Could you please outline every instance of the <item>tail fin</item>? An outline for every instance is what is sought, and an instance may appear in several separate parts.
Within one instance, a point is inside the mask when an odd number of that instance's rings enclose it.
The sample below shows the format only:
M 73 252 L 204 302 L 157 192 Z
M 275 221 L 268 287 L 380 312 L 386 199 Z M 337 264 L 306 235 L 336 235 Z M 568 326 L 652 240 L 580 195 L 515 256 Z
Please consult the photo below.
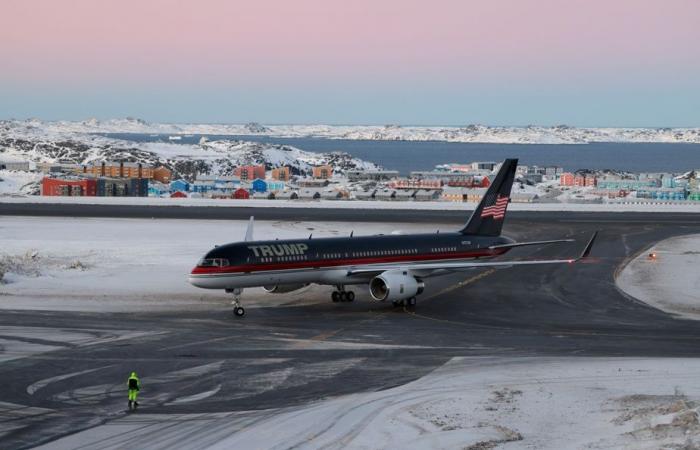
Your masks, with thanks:
M 518 159 L 506 159 L 503 163 L 494 180 L 488 189 L 486 193 L 466 224 L 459 232 L 463 234 L 489 236 L 496 236 L 500 235 L 508 204 L 517 166 Z

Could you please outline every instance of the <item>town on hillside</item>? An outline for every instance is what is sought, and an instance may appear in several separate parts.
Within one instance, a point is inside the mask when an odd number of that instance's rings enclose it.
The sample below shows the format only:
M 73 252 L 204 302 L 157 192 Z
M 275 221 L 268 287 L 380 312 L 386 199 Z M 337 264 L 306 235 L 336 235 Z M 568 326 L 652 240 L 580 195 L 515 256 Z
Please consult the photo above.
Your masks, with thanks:
M 444 164 L 427 171 L 413 171 L 406 177 L 393 170 L 341 170 L 328 165 L 315 165 L 309 173 L 295 174 L 286 166 L 270 167 L 263 164 L 238 166 L 228 175 L 197 174 L 192 180 L 167 167 L 122 161 L 118 162 L 104 161 L 87 165 L 52 163 L 31 163 L 27 161 L 0 161 L 0 174 L 14 171 L 40 174 L 40 188 L 33 193 L 45 196 L 153 197 L 227 199 L 234 200 L 265 199 L 269 200 L 412 201 L 479 202 L 500 165 L 495 162 L 474 162 L 467 164 Z M 633 173 L 605 170 L 588 170 L 566 171 L 561 167 L 549 166 L 545 167 L 519 165 L 511 197 L 512 202 L 533 203 L 651 203 L 700 202 L 700 169 L 681 174 L 663 173 Z

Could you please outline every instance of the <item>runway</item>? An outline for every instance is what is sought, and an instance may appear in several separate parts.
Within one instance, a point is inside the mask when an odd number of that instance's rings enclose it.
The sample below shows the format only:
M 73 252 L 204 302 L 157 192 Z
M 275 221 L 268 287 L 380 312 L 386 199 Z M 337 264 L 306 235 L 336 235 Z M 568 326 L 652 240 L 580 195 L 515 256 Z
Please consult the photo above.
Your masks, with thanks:
M 401 223 L 408 221 L 416 223 L 464 223 L 466 215 L 470 212 L 465 205 L 465 210 L 450 210 L 410 209 L 410 204 L 406 203 L 407 209 L 379 209 L 327 208 L 305 208 L 303 202 L 299 202 L 300 207 L 252 207 L 235 204 L 229 207 L 213 206 L 141 205 L 97 204 L 93 205 L 73 204 L 30 203 L 0 202 L 0 216 L 75 217 L 108 218 L 186 219 L 221 220 L 246 220 L 252 215 L 258 220 L 352 222 L 352 221 Z M 694 224 L 698 221 L 696 213 L 678 212 L 651 213 L 641 212 L 575 212 L 543 211 L 509 211 L 509 219 L 516 218 L 540 222 L 578 221 L 585 222 L 658 222 L 678 224 Z
M 677 319 L 628 297 L 617 289 L 613 277 L 625 261 L 657 241 L 676 235 L 700 232 L 700 219 L 692 214 L 575 213 L 520 213 L 507 215 L 505 234 L 522 239 L 550 239 L 566 235 L 588 236 L 593 230 L 602 230 L 589 260 L 577 265 L 483 270 L 443 276 L 428 283 L 413 312 L 370 301 L 358 288 L 359 299 L 353 303 L 331 303 L 326 291 L 316 290 L 308 294 L 319 297 L 310 303 L 251 309 L 243 320 L 232 318 L 229 308 L 222 306 L 211 310 L 125 313 L 86 313 L 43 311 L 4 311 L 0 318 L 0 344 L 6 345 L 7 338 L 50 350 L 2 362 L 0 374 L 5 383 L 0 404 L 0 435 L 6 448 L 28 448 L 123 417 L 126 409 L 125 383 L 129 370 L 140 372 L 144 386 L 140 414 L 186 414 L 239 412 L 244 415 L 272 408 L 294 407 L 329 397 L 387 389 L 420 378 L 456 356 L 700 356 L 700 323 Z M 146 208 L 131 207 L 75 209 L 6 209 L 18 205 L 1 205 L 0 214 L 51 214 L 72 216 L 240 219 L 253 215 L 264 220 L 357 220 L 358 211 L 344 210 L 262 209 L 249 211 L 244 208 Z M 553 246 L 518 250 L 508 257 L 568 257 L 575 248 Z M 409 219 L 426 223 L 462 223 L 465 213 L 419 211 Z M 361 211 L 362 221 L 406 221 L 407 211 Z

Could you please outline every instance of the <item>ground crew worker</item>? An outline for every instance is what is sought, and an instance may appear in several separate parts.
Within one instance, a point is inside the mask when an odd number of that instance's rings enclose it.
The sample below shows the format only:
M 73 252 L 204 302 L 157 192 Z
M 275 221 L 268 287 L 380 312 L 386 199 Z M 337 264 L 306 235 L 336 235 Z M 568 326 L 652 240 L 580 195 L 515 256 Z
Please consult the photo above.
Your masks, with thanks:
M 136 373 L 137 372 L 132 372 L 127 382 L 128 392 L 128 405 L 129 409 L 135 409 L 139 404 L 137 400 L 138 393 L 140 389 L 140 381 Z

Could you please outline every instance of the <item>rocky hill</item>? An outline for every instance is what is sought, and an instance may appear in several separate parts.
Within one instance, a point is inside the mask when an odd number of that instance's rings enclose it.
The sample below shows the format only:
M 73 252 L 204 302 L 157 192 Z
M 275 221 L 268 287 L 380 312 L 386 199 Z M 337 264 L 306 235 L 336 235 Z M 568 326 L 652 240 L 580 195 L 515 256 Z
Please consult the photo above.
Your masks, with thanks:
M 104 161 L 123 161 L 166 166 L 176 171 L 178 175 L 191 180 L 198 173 L 228 175 L 237 166 L 251 164 L 263 164 L 269 169 L 279 166 L 288 166 L 294 174 L 307 175 L 315 165 L 328 164 L 337 172 L 358 168 L 373 169 L 375 165 L 340 152 L 326 153 L 312 153 L 287 145 L 277 145 L 236 140 L 203 141 L 197 144 L 159 143 L 154 142 L 148 143 L 113 139 L 82 131 L 75 130 L 75 126 L 60 127 L 55 123 L 46 123 L 34 120 L 24 121 L 0 121 L 0 157 L 20 158 L 36 162 L 47 162 L 85 164 Z M 129 119 L 121 124 L 127 129 L 134 126 L 142 126 L 145 122 Z M 250 129 L 263 129 L 258 124 L 249 124 Z
M 334 139 L 432 141 L 488 143 L 557 144 L 582 144 L 594 142 L 624 142 L 629 143 L 652 142 L 675 143 L 700 143 L 700 128 L 578 128 L 565 125 L 545 126 L 490 126 L 474 124 L 462 126 L 444 126 L 356 125 L 263 125 L 258 123 L 238 124 L 185 124 L 151 123 L 135 118 L 123 119 L 44 122 L 39 120 L 17 121 L 4 121 L 19 126 L 31 126 L 51 132 L 104 133 L 186 134 L 207 135 L 261 135 L 279 137 L 316 137 Z

